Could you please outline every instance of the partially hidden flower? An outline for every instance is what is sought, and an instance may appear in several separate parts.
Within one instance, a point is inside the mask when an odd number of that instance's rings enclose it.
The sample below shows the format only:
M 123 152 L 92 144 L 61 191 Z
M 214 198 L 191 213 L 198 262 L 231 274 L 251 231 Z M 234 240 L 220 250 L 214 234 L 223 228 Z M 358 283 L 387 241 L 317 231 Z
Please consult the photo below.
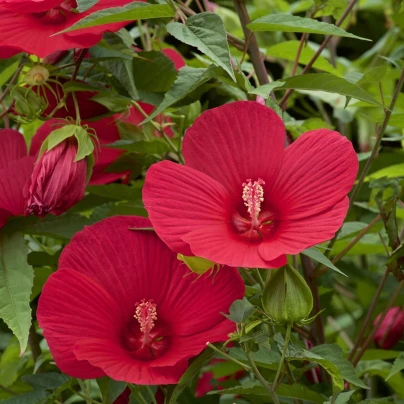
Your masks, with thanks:
M 309 247 L 330 239 L 341 226 L 347 213 L 349 201 L 347 195 L 355 180 L 358 168 L 358 161 L 351 143 L 337 132 L 326 129 L 314 130 L 301 135 L 294 143 L 284 149 L 285 129 L 282 121 L 274 111 L 256 102 L 238 101 L 204 112 L 186 132 L 183 143 L 183 153 L 186 165 L 165 161 L 152 165 L 147 172 L 143 195 L 144 202 L 155 231 L 171 249 L 186 256 L 194 255 L 219 263 L 233 266 L 269 268 L 279 267 L 286 264 L 286 254 L 296 254 Z
M 21 133 L 12 129 L 0 129 L 0 223 L 0 228 L 6 223 L 9 217 L 22 215 L 24 214 L 25 204 L 23 194 L 23 189 L 26 182 L 29 178 L 33 170 L 34 158 L 27 156 L 27 150 L 25 141 Z
M 236 269 L 230 267 L 220 271 L 215 278 L 191 274 L 154 232 L 135 230 L 131 228 L 150 227 L 149 220 L 138 217 L 115 216 L 88 227 L 76 234 L 61 255 L 58 271 L 52 274 L 46 283 L 39 301 L 37 316 L 55 362 L 62 372 L 74 377 L 85 379 L 102 377 L 106 375 L 113 379 L 141 385 L 173 384 L 178 382 L 188 365 L 188 360 L 197 355 L 206 347 L 206 343 L 226 340 L 229 333 L 234 331 L 234 325 L 220 313 L 227 312 L 232 302 L 244 295 L 244 284 Z
M 385 317 L 380 324 L 375 334 L 374 339 L 375 344 L 379 347 L 383 349 L 389 349 L 393 347 L 400 341 L 403 336 L 404 330 L 404 311 L 401 307 L 397 306 L 388 310 Z M 382 314 L 379 314 L 376 318 L 374 322 L 374 326 L 376 326 L 381 318 Z
M 109 168 L 124 151 L 106 146 L 120 139 L 118 128 L 114 117 L 107 117 L 95 122 L 89 121 L 82 121 L 82 125 L 86 125 L 90 128 L 93 129 L 97 136 L 97 142 L 101 146 L 95 150 L 95 162 L 89 184 L 94 185 L 106 184 L 120 179 L 128 174 L 127 172 L 110 172 Z M 31 142 L 30 155 L 35 156 L 39 154 L 42 144 L 52 131 L 62 126 L 64 123 L 57 119 L 51 119 L 43 124 L 36 132 Z
M 25 213 L 27 216 L 32 214 L 43 217 L 50 213 L 57 215 L 62 214 L 78 202 L 84 197 L 85 189 L 87 181 L 87 174 L 88 164 L 86 158 L 75 161 L 78 149 L 78 143 L 75 137 L 69 137 L 49 150 L 45 151 L 36 163 L 31 176 L 25 185 L 24 190 L 24 196 L 26 200 Z
M 2 20 L 0 27 L 0 46 L 6 46 L 30 53 L 40 57 L 44 57 L 56 51 L 77 48 L 88 48 L 100 41 L 104 32 L 114 32 L 124 27 L 128 22 L 111 23 L 69 32 L 56 34 L 66 29 L 85 17 L 95 12 L 109 8 L 123 6 L 131 2 L 131 0 L 101 0 L 84 12 L 80 13 L 76 12 L 77 4 L 76 0 L 0 0 L 0 9 Z

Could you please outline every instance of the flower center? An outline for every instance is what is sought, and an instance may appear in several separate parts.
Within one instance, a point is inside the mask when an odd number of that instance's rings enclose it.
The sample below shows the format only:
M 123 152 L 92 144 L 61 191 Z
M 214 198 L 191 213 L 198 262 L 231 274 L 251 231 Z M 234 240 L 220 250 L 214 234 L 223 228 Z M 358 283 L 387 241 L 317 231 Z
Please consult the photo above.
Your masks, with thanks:
M 71 15 L 75 14 L 75 12 L 71 10 L 77 7 L 76 0 L 64 0 L 59 6 L 43 12 L 33 14 L 42 21 L 51 24 L 57 24 L 63 22 Z
M 233 230 L 241 236 L 250 241 L 263 241 L 264 236 L 272 234 L 274 227 L 274 218 L 272 213 L 267 211 L 262 211 L 262 205 L 264 201 L 264 192 L 263 185 L 265 185 L 265 181 L 258 177 L 258 180 L 253 182 L 251 179 L 247 179 L 242 185 L 242 199 L 247 210 L 249 218 L 246 218 L 245 211 L 241 213 L 237 212 L 233 214 L 232 219 Z
M 137 302 L 134 316 L 129 322 L 124 330 L 122 337 L 122 341 L 125 348 L 135 357 L 142 360 L 151 360 L 165 353 L 169 345 L 168 331 L 163 322 L 158 320 L 157 313 L 157 306 L 152 299 L 148 300 L 143 299 L 141 302 Z

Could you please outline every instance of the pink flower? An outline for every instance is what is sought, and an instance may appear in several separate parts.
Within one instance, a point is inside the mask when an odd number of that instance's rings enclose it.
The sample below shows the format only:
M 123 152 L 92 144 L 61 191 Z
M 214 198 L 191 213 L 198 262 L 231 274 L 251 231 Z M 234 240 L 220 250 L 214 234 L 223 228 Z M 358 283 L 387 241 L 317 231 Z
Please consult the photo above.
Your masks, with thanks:
M 100 0 L 88 10 L 82 13 L 72 11 L 78 6 L 75 0 L 0 0 L 0 9 L 2 20 L 0 27 L 0 46 L 8 46 L 42 57 L 46 56 L 56 51 L 77 48 L 87 48 L 94 45 L 101 40 L 103 33 L 107 31 L 116 31 L 125 26 L 127 22 L 112 23 L 56 35 L 53 35 L 67 28 L 92 13 L 109 8 L 123 6 L 131 2 L 130 0 Z
M 96 132 L 98 141 L 101 147 L 95 153 L 95 162 L 89 184 L 94 185 L 106 184 L 118 180 L 127 175 L 127 172 L 109 172 L 108 170 L 111 164 L 120 156 L 124 153 L 124 151 L 106 146 L 120 139 L 120 137 L 114 117 L 107 117 L 95 122 L 87 121 L 82 121 L 82 125 L 87 125 Z M 30 155 L 37 156 L 43 142 L 52 131 L 63 126 L 63 121 L 56 119 L 51 119 L 43 124 L 37 131 L 32 140 L 30 150 Z
M 230 332 L 234 332 L 235 326 L 220 313 L 227 312 L 232 302 L 244 295 L 244 284 L 236 269 L 228 268 L 219 272 L 214 279 L 206 274 L 200 277 L 190 272 L 153 232 L 147 231 L 134 231 L 130 228 L 149 227 L 150 223 L 146 218 L 115 216 L 88 227 L 74 236 L 71 242 L 64 250 L 59 261 L 59 269 L 51 275 L 44 287 L 39 302 L 37 317 L 54 359 L 61 371 L 71 376 L 85 379 L 102 377 L 106 375 L 114 379 L 142 385 L 172 384 L 178 382 L 188 365 L 188 360 L 204 350 L 207 342 L 225 341 Z
M 86 159 L 82 159 L 76 162 L 75 160 L 78 148 L 77 141 L 74 137 L 65 140 L 43 154 L 35 165 L 32 175 L 24 187 L 24 196 L 26 200 L 25 215 L 34 214 L 38 216 L 43 217 L 50 213 L 59 215 L 65 212 L 83 198 L 85 193 L 87 170 L 87 163 Z
M 278 267 L 286 263 L 286 254 L 296 254 L 309 247 L 332 238 L 343 222 L 348 208 L 348 193 L 354 182 L 358 168 L 358 160 L 350 142 L 338 133 L 327 129 L 315 130 L 302 134 L 296 142 L 284 149 L 285 128 L 282 121 L 274 111 L 256 102 L 238 101 L 204 112 L 187 131 L 183 144 L 183 154 L 186 162 L 185 166 L 166 161 L 152 165 L 147 173 L 143 194 L 143 199 L 151 221 L 156 232 L 171 249 L 182 254 L 199 256 L 221 264 L 234 266 L 270 268 Z
M 27 156 L 27 151 L 25 141 L 23 137 L 18 131 L 10 129 L 1 129 L 0 132 L 0 222 L 0 228 L 6 223 L 9 217 L 23 215 L 25 204 L 23 194 L 23 188 L 26 182 L 29 178 L 33 169 L 34 158 Z
M 396 345 L 399 342 L 403 335 L 404 329 L 404 311 L 401 307 L 397 306 L 389 309 L 385 317 L 381 323 L 374 337 L 374 341 L 376 345 L 383 349 L 389 349 Z M 379 314 L 374 321 L 375 327 L 383 314 Z

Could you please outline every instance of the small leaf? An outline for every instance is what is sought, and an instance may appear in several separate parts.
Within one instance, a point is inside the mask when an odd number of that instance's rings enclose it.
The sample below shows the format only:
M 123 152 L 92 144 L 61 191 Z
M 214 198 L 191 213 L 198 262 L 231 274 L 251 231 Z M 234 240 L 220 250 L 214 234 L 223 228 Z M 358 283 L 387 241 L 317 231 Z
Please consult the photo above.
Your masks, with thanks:
M 186 66 L 180 69 L 177 78 L 171 87 L 165 95 L 163 102 L 156 108 L 154 112 L 149 115 L 150 116 L 140 123 L 141 124 L 148 122 L 174 104 L 186 97 L 203 84 L 213 78 L 218 76 L 223 70 L 213 65 L 207 69 L 203 68 L 194 68 Z
M 343 29 L 327 23 L 318 21 L 314 19 L 300 17 L 284 13 L 278 13 L 260 17 L 246 26 L 253 31 L 270 31 L 295 32 L 321 34 L 353 38 L 368 41 L 372 40 L 357 36 L 347 32 Z
M 22 234 L 16 233 L 9 235 L 0 232 L 0 316 L 14 333 L 20 343 L 21 353 L 25 351 L 27 345 L 29 329 L 31 325 L 31 309 L 29 304 L 33 280 L 33 271 L 31 266 L 27 262 L 27 255 L 28 249 L 23 238 Z
M 132 2 L 123 7 L 116 7 L 100 10 L 91 14 L 80 20 L 71 26 L 53 35 L 56 35 L 75 30 L 102 25 L 127 21 L 129 22 L 134 20 L 143 19 L 162 18 L 166 17 L 170 18 L 176 15 L 172 7 L 166 4 L 158 4 L 152 5 L 140 2 Z
M 228 318 L 234 322 L 238 323 L 242 323 L 243 322 L 255 311 L 255 307 L 245 298 L 242 299 L 238 300 L 237 300 L 232 303 L 229 309 L 229 314 Z
M 186 387 L 191 384 L 194 379 L 198 376 L 202 368 L 211 361 L 215 353 L 215 351 L 211 349 L 205 349 L 201 354 L 194 359 L 185 372 L 182 376 L 177 385 L 169 387 L 165 402 L 168 404 L 173 404 L 177 403 L 177 399 Z
M 78 144 L 78 148 L 76 156 L 74 162 L 79 161 L 92 154 L 94 150 L 94 145 L 88 132 L 82 127 L 76 127 L 75 134 Z
M 368 103 L 374 105 L 381 106 L 381 104 L 370 94 L 355 84 L 353 84 L 346 80 L 340 77 L 325 73 L 314 73 L 310 74 L 300 75 L 280 80 L 286 84 L 280 89 L 313 90 L 339 94 L 347 97 L 351 97 Z
M 331 397 L 329 401 L 324 402 L 324 404 L 346 404 L 355 391 L 356 390 L 352 390 L 352 391 L 345 392 L 341 392 L 334 401 Z
M 332 269 L 338 273 L 342 275 L 347 277 L 347 275 L 345 274 L 336 267 L 321 251 L 314 247 L 312 247 L 301 252 L 303 254 L 315 260 Z
M 48 136 L 43 144 L 41 148 L 41 151 L 49 151 L 62 142 L 66 139 L 74 135 L 78 127 L 77 125 L 65 125 L 60 128 L 53 130 Z
M 88 10 L 100 1 L 101 0 L 76 0 L 77 4 L 77 10 L 81 13 Z
M 235 78 L 230 58 L 230 53 L 225 28 L 222 20 L 219 15 L 209 12 L 200 13 L 188 18 L 185 24 L 174 22 L 167 24 L 167 31 L 178 40 L 187 44 L 195 47 L 215 62 L 227 72 L 235 82 Z
M 404 353 L 400 353 L 399 357 L 396 358 L 390 371 L 390 372 L 386 378 L 386 381 L 396 374 L 400 372 L 404 369 Z

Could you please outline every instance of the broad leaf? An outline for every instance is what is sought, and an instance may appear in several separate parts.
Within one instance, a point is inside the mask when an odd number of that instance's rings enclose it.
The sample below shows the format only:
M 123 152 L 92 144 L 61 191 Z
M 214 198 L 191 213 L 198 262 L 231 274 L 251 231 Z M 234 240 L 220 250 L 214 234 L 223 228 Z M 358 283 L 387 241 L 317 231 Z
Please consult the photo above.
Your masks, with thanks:
M 244 299 L 237 300 L 232 303 L 229 309 L 229 316 L 225 316 L 227 317 L 231 320 L 237 323 L 241 323 L 245 321 L 255 310 L 255 308 L 246 298 L 242 298 Z
M 317 91 L 321 91 L 338 94 L 367 102 L 369 104 L 381 106 L 381 104 L 370 94 L 358 86 L 349 82 L 342 78 L 326 73 L 314 73 L 310 74 L 300 75 L 280 80 L 286 84 L 280 88 L 283 89 L 310 90 Z
M 342 275 L 347 276 L 334 265 L 321 251 L 314 247 L 312 247 L 301 252 L 303 254 L 315 260 L 332 269 Z
M 33 271 L 31 266 L 27 262 L 27 254 L 28 250 L 22 235 L 18 233 L 8 235 L 0 232 L 0 316 L 14 333 L 20 343 L 21 353 L 25 351 L 27 345 L 29 329 L 31 325 L 31 310 L 29 305 L 32 286 L 33 284 Z
M 133 2 L 123 7 L 115 7 L 101 10 L 91 14 L 77 22 L 68 28 L 56 34 L 59 34 L 75 30 L 113 23 L 128 21 L 128 22 L 140 19 L 149 19 L 167 17 L 169 18 L 175 15 L 173 8 L 166 4 L 159 4 L 151 5 L 147 3 L 137 2 Z
M 186 66 L 180 69 L 177 79 L 167 93 L 166 93 L 163 101 L 153 113 L 140 124 L 148 122 L 169 107 L 186 97 L 203 84 L 219 74 L 223 71 L 212 64 L 208 69 L 202 68 L 194 68 Z
M 404 353 L 401 353 L 395 360 L 389 374 L 388 375 L 385 380 L 388 381 L 391 377 L 400 372 L 404 369 Z
M 180 41 L 197 48 L 221 67 L 235 80 L 235 78 L 231 63 L 229 49 L 227 41 L 226 31 L 222 20 L 216 13 L 204 12 L 188 18 L 185 24 L 174 22 L 167 24 L 167 31 Z
M 135 99 L 139 99 L 138 91 L 137 90 L 134 79 L 134 71 L 133 64 L 132 60 L 114 59 L 110 60 L 105 60 L 100 63 L 118 80 L 121 85 L 127 92 L 131 97 Z
M 347 32 L 343 29 L 327 23 L 318 21 L 314 19 L 300 17 L 284 13 L 280 13 L 276 14 L 272 14 L 258 18 L 246 26 L 253 31 L 270 31 L 295 32 L 321 34 L 354 38 L 369 41 L 371 40 L 360 37 Z

